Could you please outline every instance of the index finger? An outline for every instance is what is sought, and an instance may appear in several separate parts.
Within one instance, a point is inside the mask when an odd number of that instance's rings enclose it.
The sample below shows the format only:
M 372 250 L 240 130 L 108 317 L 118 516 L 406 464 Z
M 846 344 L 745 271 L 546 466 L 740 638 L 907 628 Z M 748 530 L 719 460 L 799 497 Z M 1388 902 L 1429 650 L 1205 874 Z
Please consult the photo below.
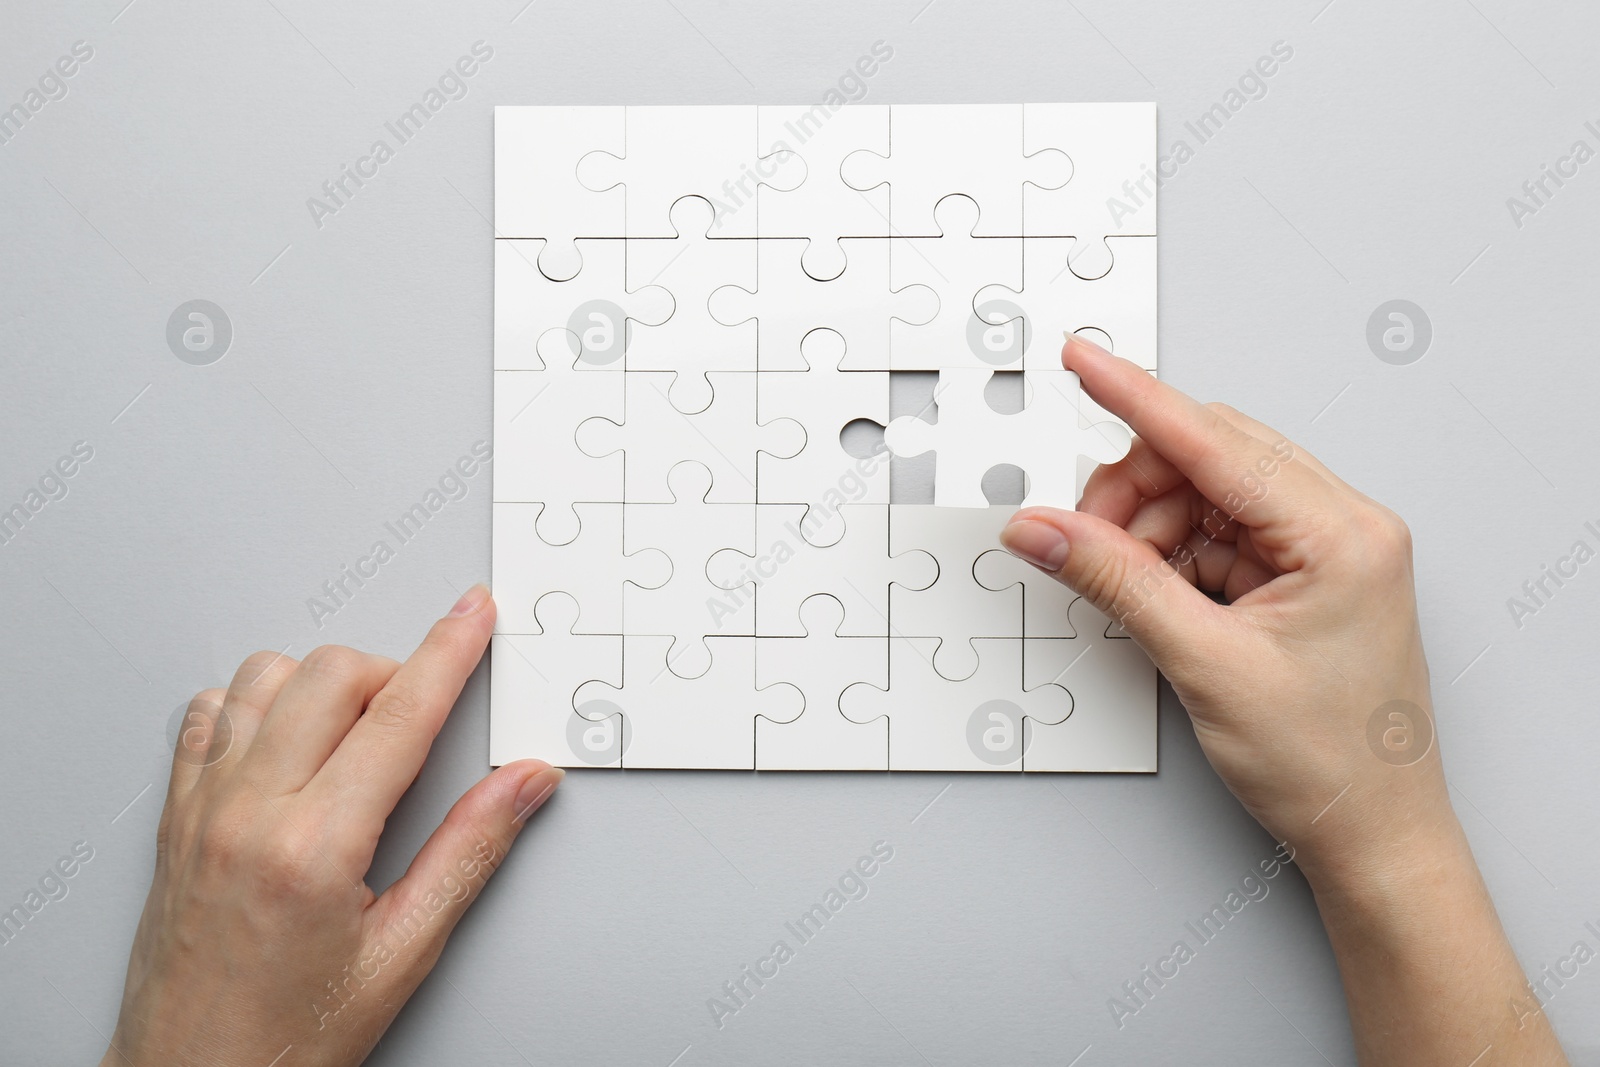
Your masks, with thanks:
M 434 740 L 488 644 L 495 617 L 495 606 L 487 588 L 477 584 L 442 618 L 436 621 L 416 650 L 374 697 L 307 788 L 326 804 L 354 804 L 358 812 L 381 825 L 419 773 Z
M 1304 515 L 1308 504 L 1332 503 L 1332 488 L 1304 464 L 1295 461 L 1298 453 L 1285 439 L 1274 444 L 1260 440 L 1230 423 L 1227 419 L 1140 368 L 1077 336 L 1071 336 L 1062 350 L 1063 367 L 1078 374 L 1082 388 L 1101 406 L 1126 421 L 1135 433 L 1175 466 L 1201 493 L 1246 526 L 1259 527 L 1286 523 Z

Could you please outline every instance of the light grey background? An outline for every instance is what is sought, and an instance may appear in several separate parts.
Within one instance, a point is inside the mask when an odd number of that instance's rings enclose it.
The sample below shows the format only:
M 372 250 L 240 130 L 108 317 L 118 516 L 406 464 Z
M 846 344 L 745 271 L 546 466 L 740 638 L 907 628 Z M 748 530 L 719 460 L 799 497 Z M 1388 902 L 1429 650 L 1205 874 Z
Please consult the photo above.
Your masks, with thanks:
M 991 4 L 952 0 L 784 5 L 683 0 L 475 0 L 461 4 L 17 0 L 0 35 L 0 106 L 11 104 L 77 39 L 95 56 L 0 154 L 0 505 L 9 506 L 78 439 L 96 455 L 1 554 L 0 905 L 11 906 L 79 838 L 96 857 L 0 956 L 0 1061 L 90 1062 L 114 1020 L 126 951 L 149 879 L 172 709 L 260 646 L 303 653 L 330 640 L 399 655 L 489 564 L 489 475 L 483 475 L 321 630 L 305 603 L 490 429 L 492 104 L 814 101 L 880 38 L 895 49 L 865 98 L 872 102 L 1156 99 L 1163 152 L 1277 40 L 1295 55 L 1163 189 L 1160 358 L 1166 380 L 1270 421 L 1413 524 L 1423 619 L 1454 797 L 1518 951 L 1534 971 L 1566 954 L 1600 915 L 1594 678 L 1600 569 L 1586 568 L 1519 629 L 1505 603 L 1600 518 L 1594 418 L 1598 161 L 1517 228 L 1505 201 L 1600 119 L 1599 10 L 1510 0 Z M 1210 772 L 1170 691 L 1162 708 L 1161 773 L 1155 777 L 575 773 L 535 823 L 374 1058 L 374 1063 L 974 1063 L 1353 1063 L 1339 980 L 1305 885 L 1290 872 L 1119 1031 L 1106 1003 L 1273 848 Z M 481 669 L 388 832 L 372 881 L 392 879 L 456 796 L 486 770 L 487 694 Z M 895 857 L 825 931 L 719 1031 L 705 1002 L 878 839 Z M 495 54 L 471 84 L 336 215 L 315 226 L 305 203 L 480 38 Z M 186 366 L 164 344 L 168 313 L 193 297 L 220 303 L 236 328 L 232 351 L 212 367 Z M 1417 301 L 1436 330 L 1426 357 L 1408 367 L 1380 363 L 1364 341 L 1368 315 L 1393 297 Z M 1600 1057 L 1600 965 L 1590 964 L 1549 1007 L 1578 1061 Z

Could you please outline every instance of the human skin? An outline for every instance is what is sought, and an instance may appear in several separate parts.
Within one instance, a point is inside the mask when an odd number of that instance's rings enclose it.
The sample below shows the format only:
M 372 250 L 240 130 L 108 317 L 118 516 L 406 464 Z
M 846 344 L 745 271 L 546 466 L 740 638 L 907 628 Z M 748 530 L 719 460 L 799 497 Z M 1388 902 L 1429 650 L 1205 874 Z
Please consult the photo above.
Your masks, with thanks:
M 268 651 L 246 659 L 227 690 L 205 690 L 190 703 L 158 828 L 155 878 L 132 946 L 120 1016 L 102 1064 L 140 1067 L 349 1065 L 361 1062 L 432 967 L 456 924 L 506 856 L 526 819 L 547 799 L 564 773 L 534 759 L 500 767 L 460 798 L 399 880 L 378 896 L 363 881 L 387 818 L 419 772 L 434 738 L 489 641 L 496 607 L 480 585 L 437 622 L 406 663 L 335 646 L 316 649 L 301 662 Z
M 1553 1065 L 1567 1062 L 1508 943 L 1450 801 L 1432 725 L 1433 706 L 1417 614 L 1409 530 L 1396 514 L 1352 488 L 1300 447 L 1265 425 L 1224 405 L 1203 405 L 1087 341 L 1071 338 L 1061 357 L 1094 401 L 1125 420 L 1137 436 L 1127 457 L 1092 474 L 1076 511 L 1031 507 L 1016 514 L 1000 536 L 1007 549 L 1060 580 L 1125 627 L 1171 682 L 1214 769 L 1249 812 L 1293 853 L 1314 894 L 1341 971 L 1359 1058 L 1362 1065 Z

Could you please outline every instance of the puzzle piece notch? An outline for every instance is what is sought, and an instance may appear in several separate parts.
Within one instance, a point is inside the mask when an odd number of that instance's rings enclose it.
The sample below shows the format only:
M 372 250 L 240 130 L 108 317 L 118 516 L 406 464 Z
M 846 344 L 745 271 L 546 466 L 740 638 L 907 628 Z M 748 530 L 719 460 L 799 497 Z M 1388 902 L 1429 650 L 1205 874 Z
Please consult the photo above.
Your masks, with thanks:
M 800 617 L 804 603 L 812 594 L 827 593 L 842 605 L 844 619 L 836 633 L 851 637 L 884 637 L 891 632 L 892 585 L 921 590 L 934 583 L 940 570 L 932 554 L 911 549 L 898 553 L 890 553 L 890 509 L 881 505 L 843 504 L 834 513 L 802 505 L 762 504 L 756 508 L 756 553 L 724 551 L 710 557 L 706 574 L 713 585 L 729 590 L 753 586 L 756 609 L 756 636 L 798 637 L 806 633 Z M 836 527 L 842 518 L 844 533 L 823 545 L 819 532 Z
M 498 106 L 494 109 L 495 139 L 495 231 L 498 238 L 546 238 L 537 256 L 538 269 L 552 282 L 573 279 L 584 267 L 584 254 L 575 242 L 579 238 L 621 238 L 627 235 L 626 201 L 622 190 L 592 191 L 578 182 L 577 167 L 582 157 L 593 151 L 621 151 L 625 142 L 625 111 L 619 106 Z
M 758 191 L 758 230 L 761 238 L 806 238 L 800 261 L 802 269 L 812 280 L 834 280 L 846 269 L 847 257 L 840 238 L 890 236 L 888 188 L 860 192 L 845 184 L 840 173 L 844 159 L 854 151 L 864 149 L 886 156 L 889 148 L 889 110 L 887 105 L 859 105 L 830 111 L 820 103 L 808 109 L 762 105 L 758 110 L 758 143 L 767 147 L 769 166 L 776 168 L 785 152 L 794 154 L 805 166 L 805 180 L 787 190 L 764 186 Z
M 560 766 L 615 766 L 620 752 L 612 753 L 591 720 L 577 711 L 575 692 L 587 682 L 621 685 L 623 665 L 621 636 L 578 633 L 579 604 L 569 593 L 549 592 L 532 607 L 536 631 L 523 634 L 498 633 L 493 637 L 491 659 L 491 701 L 500 709 L 519 708 L 521 713 L 502 716 L 491 738 L 491 764 L 498 766 L 524 758 L 539 757 Z
M 1156 369 L 1157 277 L 1157 237 L 1107 237 L 1114 265 L 1100 278 L 1087 282 L 1073 271 L 1074 238 L 1031 237 L 1022 239 L 1022 287 L 1018 291 L 997 283 L 978 290 L 974 302 L 974 314 L 981 320 L 995 326 L 1020 321 L 1015 337 L 1024 347 L 1022 367 L 1029 370 L 1053 370 L 1061 368 L 1057 338 L 1077 332 L 1149 371 Z
M 1026 153 L 1065 148 L 1074 163 L 1071 180 L 1053 189 L 1033 187 L 1023 189 L 1023 236 L 1073 237 L 1079 245 L 1070 258 L 1073 272 L 1085 280 L 1103 278 L 1113 267 L 1113 252 L 1106 239 L 1116 236 L 1154 236 L 1157 231 L 1155 152 L 1156 136 L 1156 106 L 1152 103 L 1093 104 L 1029 104 L 1023 106 L 1023 143 Z
M 764 715 L 756 717 L 756 767 L 765 770 L 886 770 L 889 766 L 889 720 L 883 716 L 862 724 L 846 718 L 840 709 L 840 697 L 849 686 L 864 682 L 881 689 L 887 686 L 887 663 L 885 638 L 840 636 L 846 609 L 834 596 L 818 593 L 807 598 L 798 610 L 804 636 L 756 638 L 756 679 L 758 688 L 777 683 L 790 683 L 802 692 L 804 703 L 798 718 L 779 721 Z
M 615 418 L 603 415 L 583 420 L 576 428 L 574 439 L 577 451 L 585 457 L 627 457 L 621 479 L 627 503 L 671 503 L 673 499 L 668 483 L 669 471 L 681 461 L 691 460 L 712 470 L 713 482 L 709 498 L 712 503 L 755 503 L 757 451 L 785 458 L 796 454 L 805 446 L 805 427 L 786 418 L 759 425 L 756 421 L 756 374 L 739 372 L 709 374 L 713 399 L 702 411 L 686 413 L 675 407 L 669 395 L 670 372 L 627 372 L 623 377 L 626 413 Z M 629 449 L 630 443 L 647 442 L 647 447 Z
M 621 634 L 623 630 L 623 582 L 656 589 L 672 578 L 673 563 L 664 553 L 652 549 L 623 555 L 623 504 L 613 503 L 579 503 L 573 506 L 580 527 L 568 542 L 552 545 L 539 535 L 539 523 L 547 504 L 503 502 L 493 504 L 494 587 L 498 609 L 497 632 L 503 634 L 536 634 L 542 631 L 536 615 L 540 603 L 557 594 L 571 596 L 582 611 L 573 632 L 581 634 Z
M 624 636 L 622 685 L 618 687 L 602 681 L 586 683 L 576 692 L 575 703 L 581 708 L 592 702 L 625 723 L 620 735 L 628 745 L 619 757 L 622 766 L 636 768 L 753 769 L 755 765 L 755 720 L 759 716 L 778 722 L 791 721 L 803 713 L 804 697 L 800 690 L 783 682 L 759 688 L 755 684 L 755 637 L 717 636 L 706 639 L 711 648 L 711 663 L 706 674 L 697 679 L 683 679 L 664 666 L 672 639 L 667 636 Z
M 977 560 L 996 546 L 998 534 L 1014 509 L 1007 506 L 960 510 L 923 505 L 895 505 L 890 514 L 889 550 L 892 557 L 914 552 L 931 556 L 936 563 L 936 579 L 918 588 L 897 585 L 890 588 L 890 631 L 898 637 L 937 639 L 932 666 L 945 678 L 958 681 L 971 677 L 978 668 L 977 639 L 1018 639 L 1025 633 L 1022 589 L 1003 586 L 994 590 L 979 583 L 974 572 Z
M 934 205 L 952 193 L 964 194 L 976 201 L 983 214 L 978 233 L 984 236 L 1020 237 L 1023 233 L 1025 187 L 1058 190 L 1075 174 L 1069 154 L 1052 145 L 1029 152 L 1023 137 L 1023 108 L 1019 105 L 890 105 L 890 148 L 887 156 L 865 150 L 850 153 L 841 163 L 841 178 L 848 187 L 863 191 L 889 184 L 891 232 L 908 237 L 938 236 Z
M 700 196 L 716 209 L 712 226 L 718 238 L 757 238 L 760 186 L 786 190 L 797 188 L 808 176 L 804 162 L 797 157 L 781 157 L 761 151 L 757 137 L 757 108 L 753 105 L 628 107 L 625 115 L 626 135 L 624 152 L 601 148 L 578 159 L 574 175 L 581 187 L 592 190 L 611 190 L 623 185 L 629 237 L 672 237 L 670 209 L 675 200 L 686 195 Z
M 863 419 L 882 427 L 889 419 L 889 373 L 839 370 L 847 349 L 842 335 L 821 327 L 808 333 L 802 342 L 802 354 L 810 367 L 806 371 L 761 373 L 757 380 L 758 423 L 791 420 L 805 430 L 805 445 L 791 456 L 757 456 L 757 498 L 759 503 L 803 503 L 835 511 L 844 503 L 890 503 L 890 462 L 886 448 L 864 458 L 847 453 L 842 444 L 843 427 Z
M 996 370 L 1013 364 L 1021 368 L 1022 344 L 996 346 L 991 342 L 996 330 L 976 315 L 976 296 L 986 286 L 1024 283 L 1022 238 L 976 236 L 981 222 L 981 207 L 968 195 L 951 193 L 934 206 L 939 235 L 931 238 L 897 237 L 890 239 L 890 283 L 892 290 L 923 284 L 938 294 L 939 312 L 925 323 L 890 322 L 890 366 L 896 370 L 938 370 L 953 366 Z
M 710 314 L 710 295 L 725 284 L 755 287 L 757 275 L 756 241 L 713 239 L 707 235 L 714 216 L 710 204 L 699 196 L 685 196 L 673 202 L 670 216 L 675 232 L 671 238 L 631 239 L 627 242 L 627 284 L 636 288 L 658 285 L 673 293 L 674 311 L 668 320 L 633 330 L 628 338 L 627 370 L 675 372 L 672 388 L 673 404 L 686 413 L 703 410 L 712 400 L 708 373 L 757 370 L 758 335 L 755 323 L 723 324 Z
M 1056 638 L 1069 639 L 1078 636 L 1071 623 L 1070 616 L 1072 606 L 1079 597 L 1060 581 L 1002 549 L 991 549 L 977 557 L 972 572 L 975 582 L 981 587 L 998 592 L 1020 586 L 1022 601 L 1022 636 L 1026 638 Z
M 538 370 L 556 368 L 621 371 L 632 323 L 657 326 L 671 318 L 675 307 L 672 294 L 659 285 L 646 285 L 634 291 L 627 290 L 624 240 L 577 239 L 576 245 L 586 251 L 582 270 L 566 281 L 551 281 L 537 265 L 545 239 L 507 239 L 495 240 L 495 298 L 494 366 L 496 370 Z
M 730 326 L 756 321 L 759 370 L 796 371 L 809 367 L 802 350 L 806 338 L 817 329 L 830 329 L 845 338 L 846 352 L 840 370 L 890 370 L 890 332 L 898 321 L 918 325 L 932 321 L 941 309 L 936 290 L 922 283 L 891 289 L 889 240 L 871 238 L 842 238 L 839 242 L 847 261 L 842 273 L 832 280 L 818 281 L 803 268 L 803 256 L 808 247 L 804 240 L 771 238 L 757 241 L 757 278 L 754 286 L 723 285 L 710 294 L 708 309 L 712 319 Z
M 1095 610 L 1086 600 L 1078 597 L 1069 610 L 1071 624 L 1079 636 L 1073 639 L 1030 638 L 1024 642 L 1024 687 L 1063 686 L 1073 695 L 1072 715 L 1055 723 L 1033 722 L 1022 766 L 1028 771 L 1087 771 L 1156 772 L 1158 723 L 1157 690 L 1159 676 L 1152 662 L 1132 639 L 1115 635 L 1123 632 L 1116 622 Z
M 727 589 L 713 584 L 708 572 L 708 561 L 722 550 L 754 551 L 754 505 L 709 503 L 706 499 L 712 487 L 712 474 L 704 465 L 686 460 L 675 465 L 668 475 L 671 504 L 625 504 L 624 549 L 629 555 L 647 549 L 661 550 L 671 562 L 671 577 L 653 588 L 624 584 L 622 592 L 624 632 L 630 635 L 664 635 L 672 639 L 664 667 L 684 679 L 702 677 L 711 666 L 708 636 L 754 636 L 754 587 Z
M 1069 507 L 1079 498 L 1076 458 L 1082 455 L 1104 464 L 1124 457 L 1132 443 L 1126 429 L 1118 423 L 1096 422 L 1085 426 L 1080 415 L 1081 391 L 1076 373 L 1065 371 L 1025 371 L 1026 407 L 1019 413 L 1004 416 L 992 410 L 984 396 L 991 372 L 969 368 L 942 369 L 935 396 L 939 420 L 937 424 L 909 415 L 891 421 L 884 440 L 894 454 L 911 458 L 931 450 L 936 452 L 935 504 L 944 507 L 988 507 L 982 488 L 983 475 L 1000 462 L 1019 466 L 1028 474 L 1029 488 L 1024 504 Z
M 867 684 L 852 685 L 840 696 L 840 710 L 850 721 L 859 722 L 886 715 L 890 723 L 890 769 L 895 770 L 981 771 L 1021 771 L 1030 736 L 1029 720 L 1059 722 L 1072 715 L 1072 695 L 1059 686 L 1048 684 L 1024 689 L 1021 641 L 1006 639 L 977 639 L 978 668 L 967 678 L 956 682 L 942 676 L 933 666 L 936 638 L 890 637 L 889 684 L 886 690 Z

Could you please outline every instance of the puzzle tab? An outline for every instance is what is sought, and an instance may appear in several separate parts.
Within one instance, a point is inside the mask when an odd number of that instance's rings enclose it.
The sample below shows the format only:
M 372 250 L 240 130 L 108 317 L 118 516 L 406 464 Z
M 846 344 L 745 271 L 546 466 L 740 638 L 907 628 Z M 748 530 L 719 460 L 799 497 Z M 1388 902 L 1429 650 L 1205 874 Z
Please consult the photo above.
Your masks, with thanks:
M 1153 772 L 1157 765 L 1156 671 L 1135 643 L 1063 586 L 999 549 L 996 537 L 1015 507 L 989 503 L 984 481 L 997 466 L 1023 470 L 1026 505 L 1075 506 L 1084 470 L 1125 456 L 1132 438 L 1058 362 L 1063 333 L 1082 333 L 1156 373 L 1156 210 L 1113 213 L 1108 202 L 1155 166 L 1154 104 L 496 107 L 493 560 L 499 619 L 491 653 L 491 762 L 533 757 L 574 768 Z M 904 407 L 901 374 L 937 375 L 933 401 L 920 411 Z M 932 487 L 909 463 L 932 454 Z

